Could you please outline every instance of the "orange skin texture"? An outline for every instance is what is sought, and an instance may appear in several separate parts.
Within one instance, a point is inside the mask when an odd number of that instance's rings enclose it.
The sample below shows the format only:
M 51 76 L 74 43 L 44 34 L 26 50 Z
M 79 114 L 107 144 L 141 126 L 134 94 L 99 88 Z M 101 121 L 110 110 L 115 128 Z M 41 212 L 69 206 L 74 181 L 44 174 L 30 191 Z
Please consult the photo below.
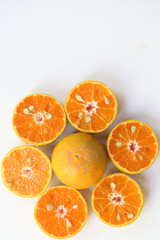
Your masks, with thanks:
M 105 150 L 99 141 L 92 136 L 88 134 L 84 133 L 75 133 L 65 137 L 58 143 L 54 149 L 52 157 L 52 164 L 53 170 L 58 178 L 65 184 L 72 188 L 81 189 L 88 188 L 94 185 L 100 181 L 104 174 L 106 170 L 107 166 L 107 156 Z

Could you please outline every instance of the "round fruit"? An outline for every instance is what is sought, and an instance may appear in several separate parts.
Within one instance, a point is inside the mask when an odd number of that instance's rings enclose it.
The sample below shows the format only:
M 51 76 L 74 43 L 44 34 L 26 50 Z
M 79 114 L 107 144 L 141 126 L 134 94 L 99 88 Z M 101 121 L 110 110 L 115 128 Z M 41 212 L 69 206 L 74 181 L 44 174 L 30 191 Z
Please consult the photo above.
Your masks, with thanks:
M 43 232 L 51 237 L 61 239 L 71 237 L 76 234 L 82 229 L 85 224 L 87 219 L 88 211 L 86 203 L 83 197 L 78 191 L 65 186 L 57 186 L 50 189 L 45 193 L 41 196 L 39 198 L 36 204 L 34 214 L 36 222 Z
M 1 168 L 2 178 L 5 185 L 10 191 L 22 197 L 35 197 L 40 195 L 48 186 L 51 179 L 52 173 L 52 169 L 50 161 L 46 155 L 42 151 L 35 147 L 31 146 L 20 146 L 22 147 L 17 147 L 13 149 L 3 158 Z
M 117 114 L 117 110 L 118 106 L 117 101 L 115 96 L 109 88 L 103 83 L 96 81 L 84 81 L 75 86 L 70 92 L 66 100 L 65 105 L 66 114 L 69 121 L 75 128 L 82 132 L 95 133 L 101 132 L 107 129 L 111 124 L 114 120 Z
M 55 173 L 60 180 L 65 184 L 71 187 L 79 189 L 88 188 L 95 184 L 101 179 L 104 174 L 106 170 L 106 162 L 107 158 L 106 153 L 103 147 L 99 141 L 90 135 L 83 133 L 75 133 L 65 137 L 58 143 L 54 149 L 52 157 L 52 166 Z
M 116 167 L 123 171 L 127 173 L 134 174 L 141 172 L 150 167 L 156 158 L 158 153 L 158 142 L 156 136 L 151 127 L 144 123 L 139 121 L 133 120 L 129 120 L 120 123 L 113 128 L 108 137 L 107 142 L 107 148 L 110 159 L 114 163 Z
M 114 173 L 116 174 L 111 174 L 105 177 L 97 184 L 92 193 L 91 201 L 92 207 L 95 212 L 100 219 L 102 221 L 107 224 L 115 227 L 119 227 L 127 225 L 135 221 L 140 214 L 143 206 L 144 200 L 143 193 L 140 187 L 136 181 L 124 174 L 120 173 Z
M 43 94 L 32 94 L 27 96 L 18 103 L 14 111 L 12 121 L 13 127 L 16 133 L 23 141 L 33 145 L 40 146 L 48 144 L 55 140 L 61 135 L 65 128 L 66 124 L 66 118 L 64 110 L 60 103 L 53 97 L 49 95 Z

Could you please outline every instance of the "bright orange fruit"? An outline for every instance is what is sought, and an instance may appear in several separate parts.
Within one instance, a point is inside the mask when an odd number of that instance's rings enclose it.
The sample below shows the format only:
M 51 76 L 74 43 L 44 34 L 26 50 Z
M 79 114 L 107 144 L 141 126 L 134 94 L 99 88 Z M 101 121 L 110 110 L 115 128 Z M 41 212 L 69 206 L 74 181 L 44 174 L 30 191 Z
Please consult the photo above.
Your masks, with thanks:
M 144 201 L 143 193 L 139 185 L 131 178 L 124 174 L 120 173 L 114 173 L 116 174 L 111 174 L 105 177 L 97 184 L 92 193 L 91 202 L 93 209 L 97 215 L 100 219 L 102 221 L 107 224 L 112 226 L 119 227 L 130 224 L 136 220 L 140 213 L 142 209 Z
M 88 213 L 86 202 L 82 196 L 78 191 L 65 186 L 57 186 L 50 189 L 45 193 L 41 196 L 39 198 L 36 204 L 34 214 L 36 222 L 44 233 L 54 238 L 59 238 L 61 239 L 70 237 L 78 233 L 82 229 L 86 222 Z
M 65 137 L 55 146 L 52 157 L 52 163 L 53 171 L 62 182 L 67 185 L 73 188 L 81 189 L 90 187 L 96 184 L 103 176 L 106 170 L 107 164 L 107 155 L 105 150 L 102 145 L 97 139 L 90 135 L 85 133 L 75 133 Z
M 38 146 L 49 144 L 58 138 L 64 130 L 66 125 L 66 118 L 64 110 L 60 103 L 53 97 L 49 95 L 43 94 L 32 94 L 27 96 L 18 103 L 14 111 L 12 121 L 13 127 L 17 135 L 25 142 Z
M 35 147 L 31 146 L 20 146 L 22 147 L 17 147 L 13 149 L 4 157 L 2 161 L 1 168 L 2 178 L 5 185 L 9 190 L 18 195 L 22 197 L 35 197 L 40 195 L 48 186 L 51 179 L 52 174 L 52 170 L 50 161 L 46 155 L 42 151 Z
M 108 128 L 114 120 L 117 114 L 117 110 L 118 106 L 117 101 L 115 96 L 109 88 L 103 83 L 96 81 L 84 81 L 75 86 L 70 92 L 66 100 L 65 105 L 66 114 L 69 121 L 75 128 L 81 131 L 91 133 L 96 133 L 101 132 Z
M 141 172 L 150 167 L 156 158 L 158 153 L 159 148 L 158 143 L 156 136 L 151 127 L 144 123 L 139 121 L 133 120 L 129 120 L 120 123 L 113 128 L 108 137 L 107 142 L 107 148 L 109 156 L 112 162 L 122 171 L 128 173 L 133 174 Z

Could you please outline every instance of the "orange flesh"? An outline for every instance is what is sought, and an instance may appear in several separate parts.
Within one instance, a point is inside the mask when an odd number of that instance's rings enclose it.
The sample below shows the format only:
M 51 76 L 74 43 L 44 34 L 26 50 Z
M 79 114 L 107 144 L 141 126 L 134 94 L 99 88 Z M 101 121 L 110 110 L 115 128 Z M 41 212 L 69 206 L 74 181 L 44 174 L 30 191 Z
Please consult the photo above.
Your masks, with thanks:
M 112 174 L 105 177 L 95 188 L 93 192 L 92 199 L 92 204 L 97 215 L 106 223 L 110 225 L 117 226 L 126 225 L 131 222 L 135 220 L 139 214 L 143 205 L 143 195 L 141 190 L 137 183 L 127 176 L 123 174 L 117 174 Z
M 3 179 L 5 184 L 10 190 L 19 195 L 25 197 L 31 197 L 39 195 L 42 192 L 46 189 L 51 178 L 52 171 L 50 162 L 46 155 L 45 155 L 39 150 L 34 147 L 28 146 L 24 147 L 15 148 L 10 152 L 9 152 L 3 160 L 2 165 L 2 171 Z
M 158 151 L 158 146 L 155 134 L 154 133 L 149 126 L 144 123 L 136 121 L 127 121 L 120 124 L 119 124 L 112 130 L 107 141 L 107 146 L 109 154 L 114 163 L 118 163 L 117 167 L 119 166 L 126 170 L 130 173 L 135 173 L 141 171 L 146 168 L 150 166 L 155 159 L 157 155 Z
M 85 201 L 80 194 L 80 193 L 73 189 L 67 187 L 57 186 L 47 191 L 44 195 L 39 198 L 35 208 L 35 217 L 38 224 L 46 234 L 48 234 L 54 237 L 62 238 L 69 237 L 76 234 L 82 228 L 86 221 L 87 215 L 87 210 Z M 51 206 L 51 209 L 48 209 L 48 206 Z
M 87 81 L 77 85 L 77 87 L 73 88 L 68 97 L 66 101 L 66 110 L 69 121 L 79 130 L 87 132 L 96 132 L 105 130 L 113 121 L 117 113 L 117 103 L 115 97 L 109 88 L 105 85 L 101 83 L 92 81 Z M 106 102 L 104 101 L 106 97 Z
M 20 137 L 25 141 L 32 143 L 36 145 L 42 145 L 55 140 L 62 132 L 64 130 L 66 121 L 65 117 L 65 113 L 62 107 L 58 102 L 57 100 L 50 96 L 43 94 L 34 94 L 26 97 L 18 104 L 14 112 L 13 119 L 13 124 L 14 128 L 19 136 Z M 24 112 L 25 110 L 23 109 L 27 109 L 30 111 L 28 114 Z M 46 113 L 47 113 L 51 114 L 49 119 L 47 118 Z M 33 110 L 29 110 L 30 105 L 31 106 L 35 107 L 34 108 Z

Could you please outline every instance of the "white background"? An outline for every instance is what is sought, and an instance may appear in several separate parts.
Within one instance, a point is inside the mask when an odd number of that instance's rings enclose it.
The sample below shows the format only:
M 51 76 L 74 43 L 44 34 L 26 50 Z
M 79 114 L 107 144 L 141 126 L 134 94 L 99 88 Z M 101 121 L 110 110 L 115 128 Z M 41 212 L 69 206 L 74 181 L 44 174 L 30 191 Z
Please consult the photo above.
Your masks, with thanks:
M 11 123 L 12 115 L 15 105 L 25 96 L 32 93 L 39 92 L 51 94 L 64 104 L 67 94 L 73 86 L 81 81 L 90 79 L 102 81 L 110 87 L 118 98 L 119 110 L 116 120 L 108 130 L 101 134 L 95 135 L 104 145 L 110 130 L 115 124 L 123 120 L 134 119 L 143 121 L 152 126 L 160 142 L 160 10 L 160 0 L 149 0 L 120 0 L 74 1 L 48 0 L 14 1 L 0 0 L 0 104 L 0 147 L 0 154 L 1 160 L 11 148 L 25 144 L 16 136 Z M 114 228 L 106 225 L 100 221 L 91 208 L 90 199 L 92 188 L 81 191 L 88 204 L 89 212 L 88 220 L 85 226 L 79 234 L 72 238 L 78 240 L 91 240 L 102 239 L 122 240 L 149 239 L 160 240 L 160 155 L 154 164 L 144 172 L 133 176 L 141 186 L 144 192 L 145 202 L 143 210 L 139 218 L 131 225 L 120 228 Z M 33 212 L 36 199 L 23 199 L 6 190 L 0 178 L 0 238 L 4 240 L 26 240 L 30 239 L 39 240 L 51 239 L 43 233 L 34 221 Z M 56 142 L 41 148 L 50 158 Z M 118 171 L 108 159 L 108 169 L 106 174 Z M 62 137 L 75 131 L 68 123 Z M 61 182 L 53 175 L 50 187 Z

